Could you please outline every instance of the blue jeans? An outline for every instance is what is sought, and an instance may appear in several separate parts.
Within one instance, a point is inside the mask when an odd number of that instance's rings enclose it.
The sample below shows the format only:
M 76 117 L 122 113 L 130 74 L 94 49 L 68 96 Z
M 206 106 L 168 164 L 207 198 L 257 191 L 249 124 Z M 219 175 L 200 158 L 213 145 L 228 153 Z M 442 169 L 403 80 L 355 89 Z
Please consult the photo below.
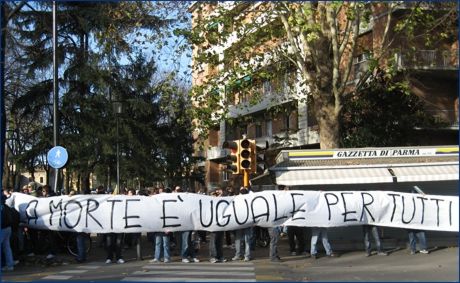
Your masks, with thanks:
M 371 251 L 370 233 L 373 237 L 374 238 L 377 250 L 377 252 L 382 252 L 382 247 L 379 235 L 378 227 L 377 226 L 369 225 L 365 225 L 363 226 L 364 238 L 364 243 L 365 249 L 368 255 Z
M 418 238 L 419 246 L 420 250 L 426 250 L 427 248 L 425 232 L 420 230 L 408 230 L 409 242 L 410 248 L 412 252 L 415 252 L 416 250 L 416 246 L 417 240 Z
M 155 245 L 154 258 L 158 260 L 159 262 L 163 250 L 164 260 L 170 260 L 170 240 L 169 236 L 165 233 L 159 232 L 160 233 L 155 233 Z
M 332 250 L 329 241 L 328 242 L 327 228 L 314 227 L 312 228 L 311 249 L 310 254 L 312 255 L 316 255 L 317 253 L 317 247 L 316 247 L 318 239 L 321 235 L 323 245 L 327 255 L 331 255 L 332 254 Z
M 270 237 L 270 251 L 269 253 L 270 259 L 275 259 L 279 257 L 278 254 L 278 243 L 282 229 L 281 227 L 277 226 L 278 227 L 274 227 L 268 228 L 268 232 Z
M 241 244 L 242 241 L 246 242 L 245 243 L 245 250 L 244 257 L 247 258 L 251 258 L 251 253 L 250 244 L 252 232 L 252 227 L 247 228 L 238 230 L 235 231 L 235 251 L 236 249 L 235 257 L 242 257 Z
M 86 234 L 84 233 L 77 233 L 76 239 L 77 249 L 78 257 L 77 255 L 77 260 L 80 261 L 85 261 L 86 259 L 86 247 L 85 242 Z
M 190 239 L 191 231 L 185 231 L 181 232 L 181 257 L 184 259 L 189 257 L 194 258 L 195 258 L 195 252 L 193 247 L 190 242 Z
M 12 231 L 11 232 L 11 227 L 8 227 L 1 229 L 0 240 L 1 245 L 5 258 L 7 268 L 8 267 L 14 267 L 14 262 L 12 254 L 12 252 L 10 244 L 10 239 Z M 5 211 L 1 212 L 4 213 L 4 212 Z

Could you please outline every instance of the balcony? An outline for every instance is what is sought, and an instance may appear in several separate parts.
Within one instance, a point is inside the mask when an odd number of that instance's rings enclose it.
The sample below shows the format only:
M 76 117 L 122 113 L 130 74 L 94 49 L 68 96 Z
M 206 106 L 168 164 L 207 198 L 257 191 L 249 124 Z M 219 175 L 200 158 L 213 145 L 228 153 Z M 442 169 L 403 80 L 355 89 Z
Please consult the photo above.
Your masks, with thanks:
M 395 53 L 395 61 L 397 65 L 398 69 L 406 69 L 429 70 L 458 70 L 459 63 L 458 62 L 458 49 L 453 50 L 418 50 L 411 54 L 407 53 Z
M 217 163 L 218 160 L 226 158 L 226 156 L 230 154 L 228 150 L 220 147 L 211 147 L 211 148 L 207 150 L 207 160 L 214 161 L 216 161 Z

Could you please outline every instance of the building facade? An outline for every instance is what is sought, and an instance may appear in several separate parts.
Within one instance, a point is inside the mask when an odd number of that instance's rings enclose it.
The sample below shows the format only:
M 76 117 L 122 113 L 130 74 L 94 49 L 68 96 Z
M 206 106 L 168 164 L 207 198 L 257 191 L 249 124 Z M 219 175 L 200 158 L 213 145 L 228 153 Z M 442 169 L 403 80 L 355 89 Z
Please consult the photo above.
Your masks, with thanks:
M 195 170 L 205 174 L 205 187 L 228 186 L 238 187 L 242 184 L 241 176 L 233 176 L 225 170 L 225 161 L 229 151 L 222 148 L 223 141 L 240 139 L 243 134 L 257 142 L 265 156 L 265 168 L 272 166 L 279 151 L 285 149 L 314 149 L 320 147 L 320 135 L 317 117 L 308 96 L 308 88 L 302 83 L 302 77 L 298 69 L 273 50 L 288 45 L 286 35 L 274 32 L 280 29 L 281 23 L 269 2 L 194 2 L 189 9 L 192 14 L 192 27 L 203 39 L 193 46 L 193 85 L 225 102 L 227 111 L 215 109 L 216 116 L 224 115 L 226 119 L 218 119 L 200 146 L 196 148 L 195 154 L 204 159 Z M 415 129 L 414 140 L 420 139 L 419 145 L 446 145 L 458 143 L 458 40 L 450 37 L 439 42 L 436 49 L 414 48 L 411 42 L 393 33 L 401 18 L 412 10 L 412 5 L 373 2 L 364 6 L 368 14 L 360 24 L 355 52 L 346 54 L 353 63 L 347 85 L 348 91 L 353 91 L 376 57 L 382 54 L 382 43 L 386 37 L 393 38 L 380 62 L 382 66 L 392 65 L 409 79 L 411 91 L 425 102 L 427 112 L 446 124 L 443 129 Z M 243 71 L 250 65 L 256 72 L 249 75 Z M 427 6 L 421 8 L 436 11 L 437 7 Z M 338 14 L 340 24 L 343 14 Z M 204 107 L 196 102 L 194 107 Z M 254 35 L 263 40 L 256 41 Z M 388 20 L 390 29 L 386 30 Z M 258 178 L 256 173 L 251 179 Z M 241 28 L 246 23 L 246 30 Z M 203 60 L 203 55 L 210 60 Z M 249 48 L 247 43 L 253 41 Z

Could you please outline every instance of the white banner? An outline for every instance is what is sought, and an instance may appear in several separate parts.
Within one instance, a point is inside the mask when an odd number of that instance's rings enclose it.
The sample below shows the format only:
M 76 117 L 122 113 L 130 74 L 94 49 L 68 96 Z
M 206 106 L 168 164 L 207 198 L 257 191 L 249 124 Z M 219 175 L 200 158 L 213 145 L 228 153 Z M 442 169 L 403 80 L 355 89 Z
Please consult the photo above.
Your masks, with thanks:
M 256 225 L 266 227 L 275 226 L 283 224 L 295 226 L 320 227 L 331 227 L 370 224 L 381 226 L 459 232 L 459 202 L 458 196 L 425 195 L 384 191 L 265 191 L 230 197 L 214 197 L 190 193 L 166 193 L 153 196 L 93 195 L 60 196 L 45 198 L 39 198 L 15 192 L 7 201 L 7 205 L 14 206 L 20 213 L 22 222 L 32 228 L 97 233 L 121 232 L 125 233 L 138 232 L 204 230 L 211 231 L 234 230 Z

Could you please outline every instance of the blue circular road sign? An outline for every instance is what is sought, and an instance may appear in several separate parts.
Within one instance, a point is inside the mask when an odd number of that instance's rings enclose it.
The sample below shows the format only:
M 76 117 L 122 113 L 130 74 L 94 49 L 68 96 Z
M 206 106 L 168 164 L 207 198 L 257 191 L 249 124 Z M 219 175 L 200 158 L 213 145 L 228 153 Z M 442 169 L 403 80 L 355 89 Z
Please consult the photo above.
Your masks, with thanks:
M 47 156 L 48 164 L 52 167 L 56 169 L 62 168 L 66 163 L 68 159 L 68 154 L 66 149 L 60 146 L 56 146 L 49 150 Z

